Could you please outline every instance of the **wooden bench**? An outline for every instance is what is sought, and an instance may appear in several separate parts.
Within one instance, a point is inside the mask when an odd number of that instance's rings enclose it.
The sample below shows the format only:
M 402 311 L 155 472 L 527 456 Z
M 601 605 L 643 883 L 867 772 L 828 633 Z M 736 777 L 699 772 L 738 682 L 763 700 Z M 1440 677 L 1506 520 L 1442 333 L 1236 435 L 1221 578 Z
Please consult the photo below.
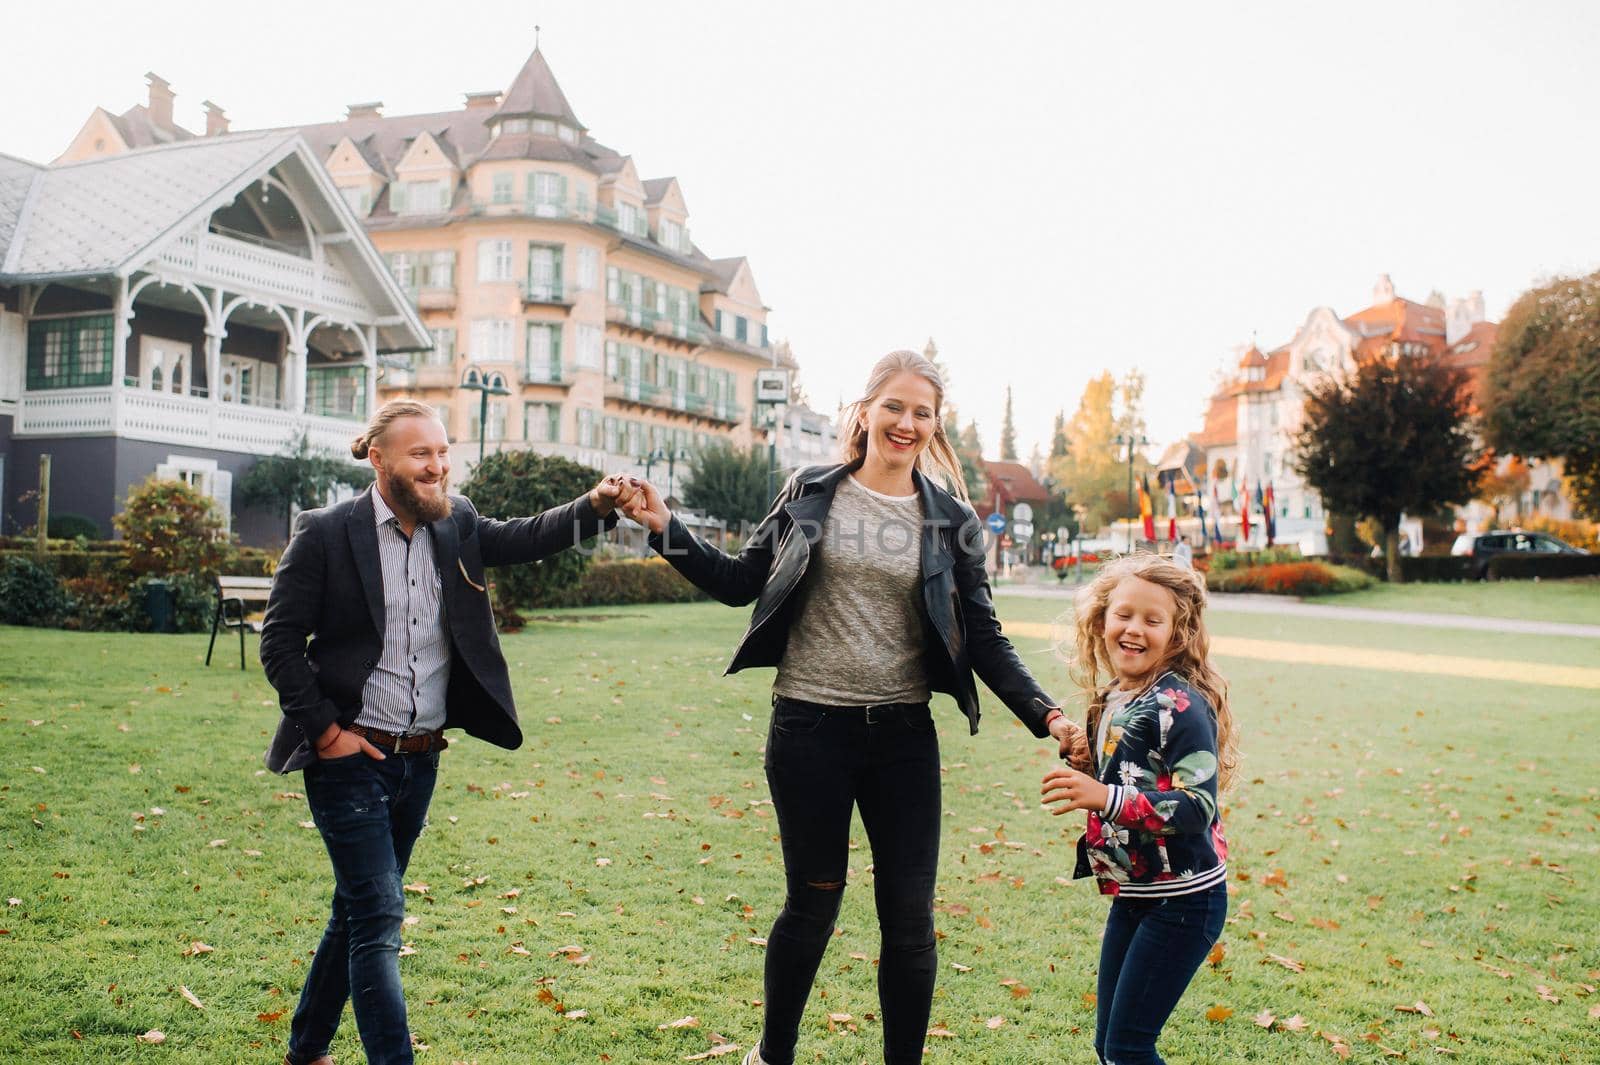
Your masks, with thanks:
M 217 602 L 210 642 L 206 658 L 206 666 L 210 665 L 213 650 L 219 629 L 238 629 L 240 644 L 240 669 L 245 670 L 245 629 L 253 627 L 246 619 L 246 603 L 265 603 L 270 593 L 273 579 L 266 577 L 231 576 L 218 575 L 216 579 Z

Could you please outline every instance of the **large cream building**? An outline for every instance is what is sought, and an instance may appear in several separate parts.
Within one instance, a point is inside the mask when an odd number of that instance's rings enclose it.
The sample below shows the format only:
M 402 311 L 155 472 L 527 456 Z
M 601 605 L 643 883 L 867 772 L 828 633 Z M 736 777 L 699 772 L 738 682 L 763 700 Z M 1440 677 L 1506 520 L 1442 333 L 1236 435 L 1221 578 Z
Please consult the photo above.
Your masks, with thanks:
M 505 92 L 468 93 L 461 109 L 390 117 L 378 103 L 351 105 L 342 121 L 298 127 L 418 309 L 434 346 L 382 371 L 378 397 L 412 396 L 437 406 L 458 446 L 458 466 L 469 466 L 478 456 L 480 393 L 459 387 L 470 369 L 501 376 L 509 394 L 490 397 L 483 433 L 489 450 L 528 447 L 607 470 L 642 470 L 646 455 L 675 462 L 680 477 L 689 454 L 713 442 L 768 445 L 754 399 L 756 371 L 793 362 L 769 341 L 763 302 L 748 262 L 743 257 L 710 258 L 692 242 L 685 193 L 675 177 L 644 178 L 632 158 L 596 142 L 574 112 L 540 50 L 535 50 Z M 97 110 L 64 159 L 125 150 L 130 139 L 193 137 L 171 121 L 171 90 L 152 74 L 151 104 L 115 117 Z M 208 136 L 228 133 L 222 109 L 207 102 Z

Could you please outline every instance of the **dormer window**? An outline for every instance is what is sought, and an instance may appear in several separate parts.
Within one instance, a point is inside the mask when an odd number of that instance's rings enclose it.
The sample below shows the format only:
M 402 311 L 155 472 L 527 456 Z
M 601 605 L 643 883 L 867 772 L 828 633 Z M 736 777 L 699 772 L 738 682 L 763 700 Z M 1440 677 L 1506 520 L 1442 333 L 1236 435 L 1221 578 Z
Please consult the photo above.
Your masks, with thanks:
M 501 122 L 499 126 L 500 132 L 510 134 L 525 133 L 529 131 L 529 119 L 506 119 Z
M 682 235 L 683 229 L 678 223 L 664 218 L 659 224 L 658 241 L 663 247 L 676 251 L 681 250 Z
M 547 119 L 533 119 L 531 125 L 531 130 L 534 134 L 550 136 L 556 134 L 556 124 L 553 120 Z
M 558 124 L 557 129 L 558 138 L 562 141 L 568 143 L 577 143 L 578 139 L 577 131 L 573 127 L 563 124 Z

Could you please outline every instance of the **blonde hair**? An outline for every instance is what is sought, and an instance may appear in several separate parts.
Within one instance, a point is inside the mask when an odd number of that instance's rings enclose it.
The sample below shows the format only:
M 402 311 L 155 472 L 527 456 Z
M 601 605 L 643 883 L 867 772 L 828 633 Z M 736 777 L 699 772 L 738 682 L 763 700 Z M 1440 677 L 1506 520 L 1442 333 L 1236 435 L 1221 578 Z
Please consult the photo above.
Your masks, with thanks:
M 1212 667 L 1209 656 L 1209 636 L 1202 617 L 1208 595 L 1202 575 L 1155 554 L 1123 556 L 1104 565 L 1090 583 L 1075 596 L 1075 653 L 1072 657 L 1072 676 L 1089 701 L 1091 722 L 1096 721 L 1104 705 L 1101 676 L 1102 670 L 1113 680 L 1116 675 L 1104 643 L 1105 619 L 1113 590 L 1127 578 L 1138 578 L 1168 590 L 1176 603 L 1171 641 L 1153 676 L 1169 670 L 1178 674 L 1210 702 L 1216 717 L 1220 790 L 1228 787 L 1238 763 L 1237 739 L 1228 700 L 1227 681 Z
M 434 407 L 416 400 L 396 399 L 383 404 L 372 416 L 362 433 L 353 439 L 351 449 L 353 457 L 359 460 L 366 459 L 371 447 L 378 442 L 394 422 L 405 417 L 424 417 L 438 420 L 439 416 Z
M 863 397 L 845 407 L 841 417 L 840 453 L 844 463 L 857 466 L 864 460 L 867 449 L 867 433 L 861 417 L 896 374 L 907 372 L 919 376 L 933 385 L 935 391 L 934 434 L 927 448 L 918 456 L 917 465 L 920 472 L 940 483 L 964 502 L 970 502 L 961 463 L 945 431 L 942 415 L 944 384 L 937 367 L 924 356 L 909 350 L 895 350 L 882 357 L 872 368 Z

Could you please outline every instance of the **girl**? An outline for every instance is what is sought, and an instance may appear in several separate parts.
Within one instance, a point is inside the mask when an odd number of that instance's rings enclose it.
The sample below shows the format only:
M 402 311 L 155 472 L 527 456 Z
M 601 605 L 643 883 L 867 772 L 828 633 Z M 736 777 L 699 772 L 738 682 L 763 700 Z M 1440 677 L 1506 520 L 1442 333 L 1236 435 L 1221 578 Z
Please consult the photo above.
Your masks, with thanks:
M 859 807 L 873 852 L 875 899 L 882 937 L 878 975 L 886 1063 L 904 1065 L 921 1062 L 937 966 L 932 908 L 940 832 L 940 761 L 929 701 L 932 690 L 952 694 L 976 733 L 979 714 L 974 672 L 1037 737 L 1054 736 L 1065 750 L 1083 736 L 1037 684 L 999 628 L 987 584 L 981 525 L 965 498 L 962 469 L 942 426 L 943 384 L 935 365 L 915 353 L 897 350 L 875 364 L 863 396 L 841 419 L 843 464 L 802 469 L 791 478 L 742 553 L 731 558 L 700 540 L 668 511 L 655 488 L 642 482 L 628 514 L 650 528 L 652 546 L 690 580 L 727 605 L 757 604 L 728 670 L 777 666 L 765 766 L 779 825 L 788 892 L 765 951 L 764 1036 L 745 1058 L 746 1065 L 791 1065 L 803 1010 L 839 910 L 845 883 L 852 807 Z
M 1209 639 L 1202 621 L 1206 590 L 1201 576 L 1159 556 L 1138 554 L 1109 563 L 1079 595 L 1076 606 L 1076 678 L 1089 698 L 1088 731 L 1091 756 L 1047 773 L 1041 791 L 1056 815 L 1077 809 L 1089 810 L 1087 834 L 1078 841 L 1078 877 L 1095 875 L 1102 894 L 1114 896 L 1103 940 L 1098 983 L 1095 1048 L 1101 1062 L 1119 1065 L 1161 1065 L 1155 1046 L 1160 1030 L 1221 931 L 1227 910 L 1226 847 L 1217 802 L 1219 787 L 1226 787 L 1236 760 L 1226 683 L 1209 663 Z M 1114 683 L 1101 689 L 1102 669 Z

